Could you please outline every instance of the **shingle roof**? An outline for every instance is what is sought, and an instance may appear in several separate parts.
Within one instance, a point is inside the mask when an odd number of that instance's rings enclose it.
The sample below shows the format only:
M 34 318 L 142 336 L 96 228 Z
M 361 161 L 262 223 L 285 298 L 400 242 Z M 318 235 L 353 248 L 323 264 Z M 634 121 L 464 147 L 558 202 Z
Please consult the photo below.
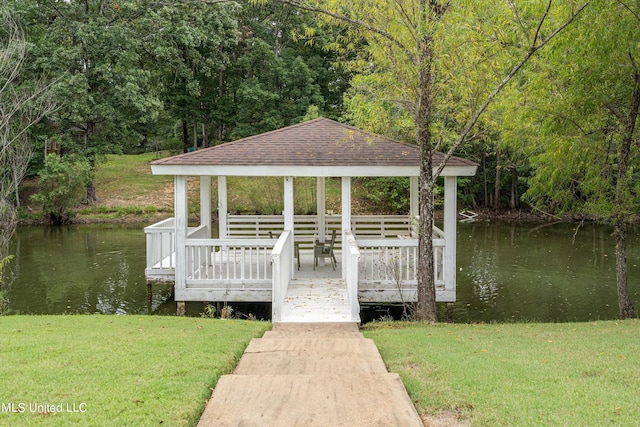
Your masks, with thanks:
M 354 127 L 324 118 L 320 118 L 208 148 L 163 159 L 152 162 L 153 165 L 165 165 L 258 166 L 419 166 L 419 149 L 416 145 L 401 142 L 382 136 L 360 130 Z M 457 157 L 453 157 L 448 161 L 447 166 L 476 166 L 476 163 Z M 435 152 L 433 156 L 434 164 L 443 158 L 443 154 Z

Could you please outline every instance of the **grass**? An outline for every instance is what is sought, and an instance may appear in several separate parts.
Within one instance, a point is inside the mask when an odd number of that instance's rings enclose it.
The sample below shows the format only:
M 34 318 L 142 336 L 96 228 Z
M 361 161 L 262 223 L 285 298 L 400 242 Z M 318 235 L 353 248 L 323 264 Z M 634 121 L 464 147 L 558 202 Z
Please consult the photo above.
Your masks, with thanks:
M 81 425 L 151 425 L 184 426 L 195 425 L 218 378 L 232 370 L 250 339 L 263 334 L 270 324 L 252 321 L 146 316 L 86 316 L 0 316 L 0 376 L 2 383 L 0 390 L 0 425 L 35 425 L 58 426 Z M 546 425 L 581 426 L 637 425 L 640 419 L 637 392 L 640 387 L 640 319 L 624 321 L 550 324 L 500 324 L 432 325 L 396 322 L 367 324 L 363 334 L 375 341 L 388 368 L 400 375 L 419 412 L 432 415 L 447 414 L 476 426 L 537 426 Z M 10 412 L 11 406 L 25 409 L 23 413 Z
M 252 321 L 144 316 L 10 316 L 0 317 L 0 382 L 0 402 L 4 405 L 0 414 L 0 425 L 47 426 L 96 425 L 148 425 L 181 426 L 195 425 L 219 377 L 231 371 L 251 338 L 261 336 L 268 327 L 268 323 Z M 21 403 L 25 409 L 23 413 L 8 412 L 11 403 L 18 409 Z
M 173 180 L 173 176 L 158 176 L 152 175 L 149 163 L 157 158 L 155 153 L 146 153 L 135 155 L 108 155 L 106 161 L 99 164 L 97 171 L 95 184 L 100 197 L 106 199 L 147 197 L 151 199 L 155 190 L 164 185 L 172 185 Z
M 95 184 L 98 201 L 91 205 L 83 205 L 77 208 L 80 220 L 97 221 L 112 221 L 132 220 L 150 222 L 158 219 L 172 216 L 174 207 L 173 194 L 173 176 L 155 175 L 151 173 L 150 163 L 158 157 L 155 153 L 145 153 L 132 155 L 107 155 L 105 160 L 99 164 L 96 171 Z M 229 211 L 234 214 L 280 214 L 283 209 L 283 182 L 281 177 L 228 177 L 228 201 Z M 299 177 L 294 180 L 295 214 L 310 214 L 316 212 L 316 179 Z M 377 212 L 368 199 L 370 189 L 360 180 L 353 180 L 352 210 L 356 215 Z M 30 200 L 30 195 L 37 191 L 37 179 L 31 179 L 23 185 L 21 198 L 25 204 L 20 213 L 22 219 L 36 220 L 41 218 L 40 206 Z M 326 183 L 326 208 L 337 213 L 341 212 L 341 182 L 339 178 L 327 178 Z M 197 177 L 188 177 L 190 217 L 197 217 L 199 213 L 199 181 Z M 214 177 L 212 181 L 212 207 L 215 211 L 217 196 L 217 181 Z M 165 156 L 169 154 L 161 152 L 159 156 Z
M 369 325 L 364 332 L 367 337 L 374 339 L 388 368 L 400 375 L 419 412 L 426 414 L 452 413 L 468 421 L 474 426 L 540 426 L 544 425 L 585 426 L 638 425 L 640 418 L 638 395 L 640 388 L 640 319 L 621 321 L 551 324 L 510 324 L 438 325 L 383 323 Z

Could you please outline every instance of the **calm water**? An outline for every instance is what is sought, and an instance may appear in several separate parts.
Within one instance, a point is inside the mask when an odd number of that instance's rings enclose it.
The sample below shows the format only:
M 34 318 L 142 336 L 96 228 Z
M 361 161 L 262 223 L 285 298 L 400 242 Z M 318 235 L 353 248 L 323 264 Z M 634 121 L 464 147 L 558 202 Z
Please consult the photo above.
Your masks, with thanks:
M 455 321 L 486 321 L 531 320 L 554 321 L 581 321 L 616 318 L 618 314 L 615 274 L 615 259 L 614 244 L 610 228 L 590 224 L 580 227 L 576 233 L 577 224 L 534 225 L 482 223 L 460 224 L 458 236 L 458 301 L 455 308 Z M 633 229 L 628 237 L 628 276 L 629 290 L 636 309 L 640 311 L 640 238 L 638 229 Z
M 460 322 L 528 320 L 553 321 L 580 321 L 617 318 L 614 247 L 609 228 L 591 225 L 581 227 L 574 240 L 575 224 L 559 224 L 548 226 L 486 223 L 459 224 L 458 243 L 458 301 L 455 306 L 455 321 Z M 31 227 L 18 229 L 13 241 L 12 252 L 17 257 L 11 264 L 10 282 L 5 293 L 10 301 L 10 309 L 20 313 L 57 314 L 61 313 L 158 314 L 171 314 L 175 312 L 170 286 L 154 286 L 150 305 L 144 278 L 145 258 L 145 241 L 142 225 L 85 225 L 61 228 Z M 640 237 L 637 229 L 628 240 L 629 285 L 634 305 L 640 311 Z M 202 311 L 202 303 L 193 303 L 189 312 L 196 315 Z

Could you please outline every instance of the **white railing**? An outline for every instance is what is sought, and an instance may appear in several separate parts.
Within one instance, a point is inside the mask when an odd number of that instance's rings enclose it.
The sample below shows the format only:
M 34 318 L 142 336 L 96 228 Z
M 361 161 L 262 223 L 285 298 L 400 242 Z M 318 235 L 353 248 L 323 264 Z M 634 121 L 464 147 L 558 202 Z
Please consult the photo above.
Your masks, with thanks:
M 272 321 L 277 322 L 281 320 L 282 316 L 282 305 L 287 292 L 288 284 L 292 277 L 293 267 L 293 237 L 290 231 L 283 231 L 276 243 L 271 256 L 273 276 L 272 289 Z
M 169 218 L 144 228 L 146 236 L 146 267 L 148 275 L 152 275 L 156 272 L 175 270 L 175 222 L 174 218 Z M 187 238 L 206 238 L 208 231 L 206 225 L 201 225 L 197 227 L 188 227 Z
M 347 285 L 347 289 L 350 301 L 351 313 L 352 320 L 359 319 L 360 308 L 358 300 L 358 280 L 360 252 L 358 245 L 351 231 L 345 231 L 343 238 L 347 252 L 345 259 L 344 257 L 346 272 L 345 276 Z
M 186 280 L 187 286 L 223 285 L 244 285 L 252 283 L 270 283 L 271 279 L 270 256 L 271 251 L 276 242 L 276 239 L 186 239 Z
M 411 286 L 417 284 L 418 250 L 418 239 L 364 239 L 357 242 L 361 252 L 359 282 L 366 284 L 382 284 Z M 433 239 L 434 259 L 434 274 L 436 286 L 443 287 L 445 283 L 444 278 L 444 253 L 445 243 L 444 239 Z
M 411 231 L 411 221 L 407 215 L 352 215 L 351 227 L 353 234 L 357 237 L 388 237 L 409 236 Z M 275 236 L 280 234 L 284 228 L 284 219 L 282 215 L 229 215 L 227 219 L 228 237 L 239 238 L 254 238 L 267 237 L 270 233 Z M 315 239 L 325 241 L 333 229 L 338 230 L 342 229 L 341 215 L 325 215 L 325 230 L 320 232 L 316 215 L 294 215 L 294 231 L 295 239 L 301 249 L 312 249 Z
M 147 227 L 144 229 L 146 236 L 146 269 L 175 269 L 175 261 L 172 256 L 175 252 L 174 218 L 169 218 Z
M 411 226 L 410 224 L 411 232 L 411 237 L 418 239 L 420 227 L 419 220 L 419 216 L 415 215 L 411 220 Z M 444 231 L 434 225 L 432 230 L 434 238 L 444 239 Z

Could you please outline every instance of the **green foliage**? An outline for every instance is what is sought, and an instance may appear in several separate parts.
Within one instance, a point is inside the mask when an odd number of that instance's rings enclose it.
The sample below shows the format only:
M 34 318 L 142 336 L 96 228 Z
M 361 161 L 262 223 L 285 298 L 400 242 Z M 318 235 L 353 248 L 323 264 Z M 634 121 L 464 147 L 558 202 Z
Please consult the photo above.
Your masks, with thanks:
M 370 204 L 370 209 L 378 214 L 406 214 L 409 210 L 409 203 L 410 185 L 408 177 L 376 177 L 374 178 L 364 178 L 360 179 L 365 190 L 365 198 Z
M 51 154 L 47 158 L 44 169 L 40 172 L 40 192 L 32 196 L 34 201 L 42 204 L 44 214 L 53 224 L 64 224 L 74 215 L 73 210 L 84 197 L 85 189 L 91 178 L 91 168 L 86 160 L 76 156 L 69 156 L 61 157 L 55 154 Z
M 640 22 L 638 5 L 597 1 L 588 8 L 584 17 L 572 28 L 546 53 L 539 76 L 525 86 L 534 95 L 529 98 L 530 117 L 522 122 L 526 127 L 535 124 L 539 149 L 532 161 L 535 172 L 530 181 L 530 187 L 525 196 L 540 208 L 555 211 L 579 211 L 594 215 L 604 220 L 633 220 L 640 211 L 640 183 L 637 171 L 640 166 L 639 150 L 631 149 L 627 168 L 622 177 L 618 175 L 624 144 L 640 138 L 640 129 L 637 116 L 633 118 L 635 129 L 632 134 L 628 134 L 628 127 L 632 112 L 631 107 L 640 59 Z

